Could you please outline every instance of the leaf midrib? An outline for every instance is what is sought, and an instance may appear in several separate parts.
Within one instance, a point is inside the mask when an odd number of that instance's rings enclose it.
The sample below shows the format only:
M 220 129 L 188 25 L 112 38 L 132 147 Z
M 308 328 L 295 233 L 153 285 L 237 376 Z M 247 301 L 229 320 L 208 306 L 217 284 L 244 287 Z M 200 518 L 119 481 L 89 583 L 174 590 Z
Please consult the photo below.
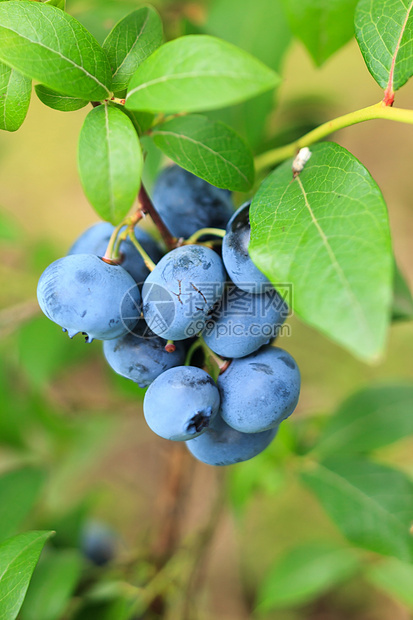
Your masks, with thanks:
M 135 40 L 130 49 L 125 56 L 123 60 L 117 68 L 116 70 L 113 74 L 113 78 L 114 78 L 132 53 L 138 42 L 149 20 L 149 16 L 150 14 L 149 10 L 147 10 L 147 14 L 144 23 L 143 23 L 139 32 Z
M 60 52 L 49 47 L 43 43 L 38 41 L 34 41 L 18 32 L 12 28 L 6 27 L 0 25 L 0 29 L 8 30 L 12 32 L 22 39 L 29 42 L 33 45 L 37 45 L 42 48 L 43 48 L 56 55 L 73 66 L 81 71 L 88 77 L 101 87 L 110 95 L 110 90 L 94 76 L 90 73 L 83 67 L 65 56 Z M 34 76 L 27 76 L 32 78 Z
M 318 463 L 318 467 L 325 472 L 326 476 L 331 478 L 337 482 L 337 486 L 341 486 L 344 490 L 349 489 L 352 496 L 358 499 L 360 498 L 365 503 L 371 504 L 377 511 L 385 516 L 387 521 L 393 522 L 394 525 L 400 530 L 404 531 L 405 534 L 408 535 L 408 530 L 404 523 L 399 520 L 394 514 L 388 511 L 370 495 L 368 495 L 359 488 L 355 486 L 347 479 L 327 467 L 321 463 Z M 409 558 L 413 555 L 409 547 Z
M 8 127 L 7 118 L 7 113 L 8 97 L 8 93 L 12 76 L 14 69 L 10 68 L 9 78 L 8 79 L 5 91 L 5 93 L 3 105 L 3 121 L 4 127 Z
M 172 131 L 160 130 L 153 131 L 153 135 L 168 135 L 185 140 L 192 143 L 217 157 L 230 166 L 242 177 L 249 186 L 250 182 L 243 172 L 231 161 L 227 159 L 220 153 L 207 146 L 206 144 L 198 141 L 185 135 L 177 133 Z
M 368 322 L 363 309 L 348 280 L 344 272 L 339 263 L 325 233 L 314 214 L 308 199 L 308 196 L 301 181 L 300 176 L 297 176 L 295 180 L 297 181 L 304 200 L 304 203 L 307 209 L 321 239 L 330 257 L 331 263 L 337 274 L 344 285 L 349 297 L 353 302 L 359 316 L 370 339 L 374 343 L 374 339 L 370 325 Z
M 105 125 L 106 137 L 108 153 L 108 183 L 110 207 L 110 213 L 112 218 L 114 218 L 116 214 L 116 207 L 114 198 L 113 187 L 112 167 L 111 156 L 110 131 L 108 106 L 105 102 L 104 106 L 105 112 Z
M 141 84 L 129 91 L 127 98 L 134 94 L 140 90 L 145 89 L 157 84 L 166 82 L 191 78 L 197 78 L 202 79 L 208 77 L 230 78 L 236 80 L 247 79 L 256 83 L 266 83 L 269 81 L 264 79 L 258 79 L 253 74 L 241 73 L 213 72 L 209 71 L 203 72 L 192 72 L 175 73 L 159 77 Z
M 397 43 L 392 57 L 387 88 L 391 88 L 393 91 L 394 83 L 394 73 L 396 66 L 397 57 L 400 50 L 401 42 L 403 38 L 407 25 L 408 20 L 413 6 L 413 0 L 412 0 L 407 10 L 405 18 L 403 22 Z

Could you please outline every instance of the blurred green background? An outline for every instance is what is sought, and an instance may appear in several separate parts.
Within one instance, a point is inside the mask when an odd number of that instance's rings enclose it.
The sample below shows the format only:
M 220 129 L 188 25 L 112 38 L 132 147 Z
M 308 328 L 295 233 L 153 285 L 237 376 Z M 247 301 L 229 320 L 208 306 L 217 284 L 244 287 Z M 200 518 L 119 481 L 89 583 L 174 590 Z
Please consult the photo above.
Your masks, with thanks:
M 174 588 L 167 592 L 167 610 L 152 605 L 143 617 L 243 620 L 255 614 L 256 598 L 270 567 L 289 549 L 301 543 L 326 540 L 346 547 L 347 543 L 310 494 L 299 485 L 292 453 L 297 442 L 310 443 L 325 421 L 344 399 L 359 389 L 381 381 L 413 379 L 413 323 L 397 322 L 390 329 L 386 357 L 375 366 L 366 366 L 310 328 L 291 317 L 291 336 L 279 342 L 297 359 L 302 373 L 302 393 L 298 409 L 269 450 L 254 461 L 220 472 L 199 463 L 155 435 L 146 426 L 142 416 L 143 391 L 114 374 L 105 364 L 99 341 L 87 347 L 80 336 L 71 342 L 56 326 L 39 314 L 35 294 L 38 277 L 51 261 L 65 254 L 75 237 L 97 220 L 81 189 L 76 166 L 77 138 L 88 109 L 68 114 L 44 108 L 33 93 L 28 119 L 16 134 L 0 134 L 0 239 L 2 260 L 0 266 L 0 473 L 24 465 L 44 472 L 39 494 L 18 529 L 51 527 L 57 531 L 53 548 L 76 547 L 81 529 L 90 520 L 102 521 L 116 533 L 117 559 L 106 569 L 90 569 L 67 608 L 79 618 L 130 618 L 117 601 L 135 594 L 112 586 L 128 577 L 135 583 L 146 583 L 156 564 L 153 559 L 166 537 L 171 550 L 182 550 L 195 533 L 216 518 L 214 533 L 208 532 L 207 543 L 195 544 L 194 558 L 203 568 L 192 580 L 193 561 L 181 557 Z M 280 61 L 283 82 L 274 99 L 274 111 L 266 118 L 262 140 L 255 134 L 254 119 L 236 108 L 220 115 L 245 133 L 258 152 L 267 144 L 281 144 L 325 120 L 379 101 L 382 93 L 369 74 L 354 39 L 320 68 L 315 67 L 304 47 L 294 39 Z M 395 256 L 412 289 L 413 285 L 412 128 L 379 120 L 342 130 L 334 139 L 351 151 L 369 170 L 383 191 L 389 210 Z M 238 0 L 234 20 L 227 19 L 218 2 L 157 1 L 153 3 L 163 16 L 167 38 L 190 32 L 209 31 L 253 50 L 269 63 L 265 56 L 279 54 L 289 36 L 281 10 L 277 0 Z M 382 589 L 361 570 L 351 570 L 335 585 L 314 597 L 260 613 L 264 620 L 348 619 L 402 620 L 412 617 L 406 597 Z M 90 28 L 100 42 L 117 20 L 142 3 L 118 0 L 68 0 L 68 11 Z M 381 458 L 413 475 L 413 442 L 408 439 L 382 451 Z M 248 41 L 252 16 L 276 37 L 269 48 L 260 49 L 260 39 Z M 108 587 L 91 599 L 83 613 L 81 599 L 88 585 L 108 582 Z M 395 98 L 399 107 L 412 106 L 413 82 L 408 83 Z M 150 153 L 147 177 L 149 185 L 162 161 L 161 154 Z M 227 501 L 218 512 L 213 501 L 223 484 Z M 26 606 L 22 619 L 47 620 Z M 195 607 L 185 610 L 188 599 Z

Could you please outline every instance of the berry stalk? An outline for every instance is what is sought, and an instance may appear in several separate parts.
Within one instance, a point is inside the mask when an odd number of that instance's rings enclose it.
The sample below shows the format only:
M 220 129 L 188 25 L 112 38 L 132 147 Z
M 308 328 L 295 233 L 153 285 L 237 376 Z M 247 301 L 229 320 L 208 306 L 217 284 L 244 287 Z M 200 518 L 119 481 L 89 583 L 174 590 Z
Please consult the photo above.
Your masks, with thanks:
M 172 249 L 176 247 L 177 243 L 177 239 L 171 234 L 156 210 L 143 184 L 141 186 L 138 198 L 140 208 L 143 214 L 148 214 L 159 231 L 164 242 L 168 249 Z
M 132 227 L 128 227 L 128 236 L 130 240 L 137 250 L 142 257 L 145 264 L 149 271 L 153 271 L 156 265 L 149 256 L 144 249 L 137 239 Z

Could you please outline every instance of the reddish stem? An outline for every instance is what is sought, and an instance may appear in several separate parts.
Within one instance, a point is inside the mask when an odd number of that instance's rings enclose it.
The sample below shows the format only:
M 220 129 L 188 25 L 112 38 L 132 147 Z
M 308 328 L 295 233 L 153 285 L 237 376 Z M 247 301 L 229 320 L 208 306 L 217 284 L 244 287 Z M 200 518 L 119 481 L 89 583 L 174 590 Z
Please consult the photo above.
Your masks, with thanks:
M 222 365 L 219 368 L 219 373 L 220 375 L 224 373 L 228 368 L 230 365 L 232 361 L 232 359 L 230 359 L 225 361 L 224 361 Z
M 142 213 L 149 215 L 160 233 L 168 249 L 172 249 L 176 247 L 177 240 L 170 232 L 166 226 L 158 213 L 155 208 L 143 184 L 141 184 L 138 200 Z
M 383 104 L 383 105 L 392 107 L 394 102 L 395 96 L 395 94 L 391 85 L 389 84 L 384 93 Z
M 396 65 L 396 61 L 402 42 L 403 37 L 407 26 L 411 11 L 413 7 L 413 0 L 410 4 L 403 23 L 401 29 L 394 53 L 393 54 L 389 76 L 388 83 L 384 93 L 383 104 L 386 106 L 392 106 L 394 102 L 395 95 L 394 90 L 394 74 Z

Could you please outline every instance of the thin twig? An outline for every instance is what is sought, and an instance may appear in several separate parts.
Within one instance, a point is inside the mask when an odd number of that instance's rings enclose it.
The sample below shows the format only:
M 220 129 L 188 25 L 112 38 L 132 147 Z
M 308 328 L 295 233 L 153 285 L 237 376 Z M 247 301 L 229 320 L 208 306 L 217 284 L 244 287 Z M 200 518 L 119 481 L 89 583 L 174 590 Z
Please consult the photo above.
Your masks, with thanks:
M 164 242 L 168 249 L 176 248 L 177 240 L 171 233 L 156 210 L 143 184 L 141 184 L 138 200 L 142 212 L 149 215 L 160 233 Z

